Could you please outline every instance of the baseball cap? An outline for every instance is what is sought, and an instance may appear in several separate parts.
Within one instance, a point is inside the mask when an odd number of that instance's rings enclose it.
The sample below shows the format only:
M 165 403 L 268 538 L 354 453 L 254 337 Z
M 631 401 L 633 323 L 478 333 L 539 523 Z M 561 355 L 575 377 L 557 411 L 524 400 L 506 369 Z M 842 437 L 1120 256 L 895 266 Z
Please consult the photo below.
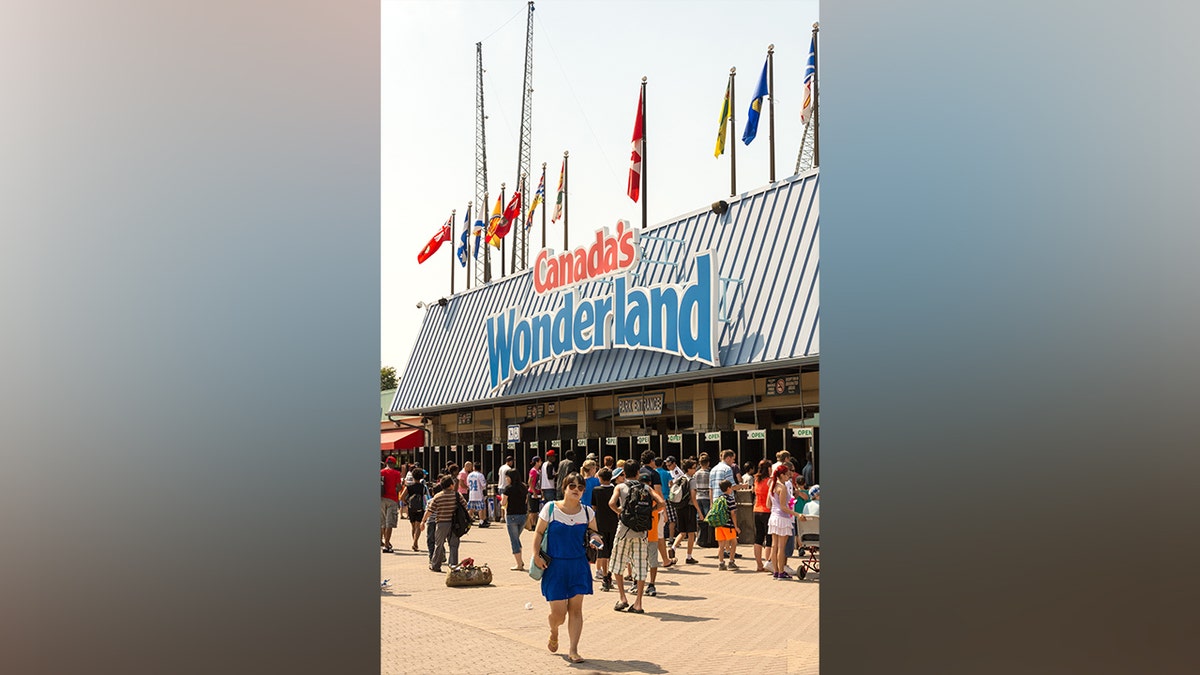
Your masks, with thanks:
M 820 485 L 814 485 L 809 491 L 810 497 L 814 497 L 818 495 L 820 491 Z
M 536 456 L 533 456 L 530 461 L 532 462 L 536 462 L 540 460 L 540 457 Z
M 395 457 L 391 456 L 390 456 L 386 458 L 385 462 L 389 464 L 396 464 L 397 461 Z
M 546 453 L 547 458 L 556 454 L 554 450 L 548 450 Z
M 677 464 L 678 463 L 675 457 L 673 456 L 668 456 L 665 461 L 669 463 Z
M 623 474 L 623 467 L 615 469 L 612 473 L 612 477 L 615 478 Z

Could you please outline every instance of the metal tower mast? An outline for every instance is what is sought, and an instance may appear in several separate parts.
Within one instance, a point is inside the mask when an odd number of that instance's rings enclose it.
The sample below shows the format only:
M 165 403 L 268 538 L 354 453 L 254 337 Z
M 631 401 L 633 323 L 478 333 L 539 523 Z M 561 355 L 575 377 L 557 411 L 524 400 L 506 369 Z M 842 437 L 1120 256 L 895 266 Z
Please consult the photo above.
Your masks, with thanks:
M 813 46 L 810 65 L 812 78 L 811 88 L 812 102 L 812 113 L 804 127 L 804 133 L 797 160 L 795 173 L 798 174 L 802 171 L 819 166 L 819 97 L 817 75 L 817 38 L 819 31 L 819 22 L 813 24 L 812 34 Z
M 515 232 L 512 268 L 513 272 L 527 269 L 528 246 L 525 204 L 528 203 L 529 196 L 526 192 L 528 188 L 522 181 L 522 177 L 528 176 L 530 171 L 532 94 L 533 48 L 533 22 L 534 2 L 530 0 L 528 5 L 524 76 L 519 161 L 516 184 L 522 193 L 521 217 Z
M 491 281 L 490 247 L 485 240 L 490 211 L 488 200 L 485 122 L 483 85 L 482 42 L 476 43 L 477 59 L 476 132 L 475 136 L 476 150 L 476 171 L 475 204 L 477 205 L 476 218 L 484 223 L 484 230 L 482 246 L 484 258 L 481 265 L 477 259 L 474 266 L 476 287 Z M 468 253 L 473 255 L 473 245 Z

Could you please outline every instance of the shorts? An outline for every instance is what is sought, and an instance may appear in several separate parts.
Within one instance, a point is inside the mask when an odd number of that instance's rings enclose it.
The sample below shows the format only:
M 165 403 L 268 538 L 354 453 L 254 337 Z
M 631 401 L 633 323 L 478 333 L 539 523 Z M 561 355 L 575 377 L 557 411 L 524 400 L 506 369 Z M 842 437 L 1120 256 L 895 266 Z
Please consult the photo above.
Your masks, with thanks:
M 411 522 L 418 523 L 422 521 L 425 515 L 425 510 L 415 510 L 410 508 L 407 513 L 408 519 Z
M 610 566 L 616 575 L 623 575 L 625 565 L 629 564 L 632 568 L 632 578 L 636 580 L 643 580 L 647 579 L 649 569 L 647 557 L 648 542 L 643 537 L 623 537 L 616 541 Z
M 658 542 L 647 542 L 647 564 L 649 569 L 656 569 L 660 566 L 659 561 Z
M 757 545 L 771 545 L 768 529 L 768 524 L 771 516 L 770 512 L 762 512 L 754 511 L 755 537 L 754 543 Z
M 715 530 L 715 537 L 717 541 L 726 541 L 733 540 L 735 543 L 737 539 L 737 534 L 735 529 L 731 527 L 717 527 Z
M 600 534 L 604 542 L 603 546 L 597 555 L 598 559 L 610 559 L 612 556 L 615 543 L 615 529 L 611 531 L 601 531 Z
M 677 529 L 679 533 L 693 533 L 698 531 L 696 512 L 694 508 L 690 503 L 680 504 L 677 508 L 677 517 L 678 515 Z
M 472 510 L 481 511 L 486 510 L 486 503 L 482 500 L 478 500 L 476 501 L 468 501 L 467 506 L 467 510 Z
M 672 523 L 677 523 L 677 512 L 675 504 L 667 500 L 666 508 L 667 522 Z
M 381 497 L 381 507 L 380 511 L 381 523 L 381 527 L 387 529 L 394 528 L 397 526 L 399 518 L 399 506 L 397 501 Z

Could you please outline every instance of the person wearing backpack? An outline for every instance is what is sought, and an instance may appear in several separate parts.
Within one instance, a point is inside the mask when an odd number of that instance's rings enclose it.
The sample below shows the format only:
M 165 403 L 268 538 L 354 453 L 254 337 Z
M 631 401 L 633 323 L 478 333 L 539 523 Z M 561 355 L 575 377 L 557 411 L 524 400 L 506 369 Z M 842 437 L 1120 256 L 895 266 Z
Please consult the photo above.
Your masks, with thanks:
M 687 551 L 686 564 L 697 564 L 697 560 L 692 556 L 697 534 L 697 514 L 700 509 L 692 483 L 697 470 L 695 459 L 688 458 L 683 461 L 681 475 L 673 480 L 670 493 L 677 513 L 677 521 L 678 534 L 670 547 L 673 552 L 685 538 L 687 542 Z
M 619 515 L 611 569 L 614 570 L 615 585 L 621 595 L 614 607 L 615 612 L 625 610 L 640 614 L 644 613 L 642 602 L 648 570 L 647 535 L 654 523 L 654 511 L 665 507 L 665 502 L 660 494 L 649 487 L 649 474 L 638 475 L 638 480 L 632 479 L 638 468 L 637 462 L 631 459 L 624 462 L 623 473 L 631 478 L 618 486 L 609 501 L 609 507 Z M 636 597 L 632 606 L 627 600 L 623 576 L 626 565 L 630 566 L 633 578 L 636 582 Z
M 453 528 L 456 510 L 460 507 L 465 511 L 467 502 L 454 488 L 456 481 L 453 476 L 447 475 L 442 478 L 439 485 L 440 490 L 427 506 L 424 522 L 432 516 L 436 520 L 435 533 L 430 569 L 435 572 L 442 572 L 442 563 L 446 561 L 445 545 L 448 540 L 450 549 L 449 562 L 453 566 L 458 564 L 460 536 L 454 533 Z
M 411 551 L 419 551 L 418 542 L 425 513 L 427 501 L 427 487 L 424 481 L 424 473 L 422 469 L 414 468 L 409 475 L 412 481 L 404 487 L 400 495 L 400 500 L 407 502 L 407 515 L 411 525 L 412 540 Z

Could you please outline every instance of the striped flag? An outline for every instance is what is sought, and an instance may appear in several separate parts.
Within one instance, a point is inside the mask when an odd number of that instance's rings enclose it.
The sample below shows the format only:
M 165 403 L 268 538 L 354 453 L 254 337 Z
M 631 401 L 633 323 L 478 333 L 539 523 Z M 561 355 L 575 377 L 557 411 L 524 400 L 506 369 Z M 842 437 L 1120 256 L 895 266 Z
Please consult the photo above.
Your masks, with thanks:
M 520 192 L 514 192 L 510 200 L 509 204 L 505 207 L 499 223 L 491 232 L 488 243 L 497 248 L 501 247 L 501 240 L 510 232 L 513 222 L 520 216 L 521 196 Z M 497 216 L 493 214 L 493 220 Z
M 453 223 L 451 218 L 443 225 L 439 231 L 426 245 L 418 255 L 417 260 L 419 265 L 434 255 L 443 243 L 451 240 L 451 230 Z
M 642 161 L 642 155 L 644 147 L 644 118 L 643 97 L 639 92 L 639 100 L 632 140 L 631 165 L 628 176 L 627 194 L 633 201 L 637 202 L 640 196 Z
M 801 114 L 801 120 L 803 124 L 807 124 L 812 115 L 813 109 L 813 87 L 815 76 L 816 50 L 816 37 L 814 33 L 811 44 L 804 77 L 804 96 Z
M 732 82 L 732 75 L 727 85 L 723 105 L 720 117 L 720 125 L 713 157 L 718 157 L 724 153 L 727 133 L 728 121 L 730 114 L 730 101 Z
M 535 210 L 543 201 L 545 194 L 545 174 L 544 169 L 542 175 L 533 199 L 530 205 L 526 219 L 525 227 L 526 231 L 530 228 Z
M 747 121 L 743 136 L 744 143 L 748 145 L 755 139 L 761 110 L 764 97 L 770 95 L 767 83 L 767 61 L 765 61 L 761 75 L 747 114 Z
M 557 190 L 556 205 L 551 221 L 556 222 L 561 218 L 563 209 L 564 193 L 564 183 L 566 163 L 566 157 L 564 157 Z
M 483 219 L 479 218 L 474 221 L 473 230 L 474 243 L 473 248 L 473 256 L 478 260 L 481 247 L 480 247 L 485 230 Z

